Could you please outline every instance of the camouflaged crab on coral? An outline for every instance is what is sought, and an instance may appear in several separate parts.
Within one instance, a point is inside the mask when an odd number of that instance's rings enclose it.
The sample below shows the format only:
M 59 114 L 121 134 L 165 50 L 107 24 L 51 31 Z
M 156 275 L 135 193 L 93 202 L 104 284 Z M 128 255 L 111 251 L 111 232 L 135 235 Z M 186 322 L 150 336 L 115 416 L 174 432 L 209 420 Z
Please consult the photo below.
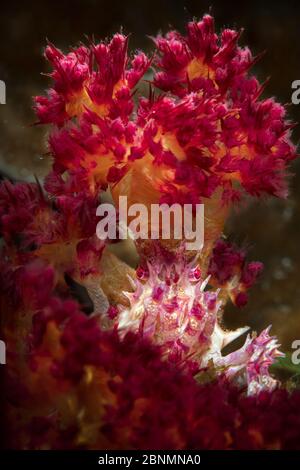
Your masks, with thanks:
M 288 165 L 297 155 L 290 138 L 291 124 L 286 118 L 285 108 L 272 99 L 261 99 L 264 86 L 248 71 L 257 60 L 248 49 L 238 46 L 239 32 L 225 28 L 219 36 L 215 32 L 213 18 L 207 15 L 200 21 L 188 23 L 185 37 L 176 31 L 155 38 L 155 53 L 149 58 L 141 51 L 131 58 L 128 53 L 128 38 L 118 33 L 110 41 L 79 46 L 65 54 L 50 43 L 44 53 L 51 65 L 52 86 L 45 95 L 34 98 L 38 123 L 50 125 L 49 145 L 53 166 L 43 183 L 3 183 L 0 190 L 0 211 L 3 240 L 1 268 L 1 331 L 7 345 L 6 388 L 10 446 L 18 448 L 112 448 L 299 448 L 299 392 L 289 394 L 270 373 L 269 368 L 281 354 L 276 337 L 269 335 L 270 328 L 248 335 L 243 347 L 224 356 L 222 349 L 249 328 L 227 331 L 221 319 L 227 301 L 242 307 L 247 301 L 247 292 L 262 270 L 261 262 L 247 262 L 245 250 L 229 243 L 223 236 L 224 223 L 232 207 L 247 195 L 258 197 L 266 195 L 281 197 L 287 196 L 286 173 Z M 142 203 L 148 208 L 154 203 L 205 204 L 204 248 L 200 252 L 187 252 L 184 240 L 137 240 L 135 246 L 140 260 L 136 270 L 113 254 L 110 243 L 96 238 L 96 207 L 109 192 L 117 207 L 119 196 L 126 196 L 129 204 Z M 153 71 L 147 97 L 134 94 L 144 75 Z

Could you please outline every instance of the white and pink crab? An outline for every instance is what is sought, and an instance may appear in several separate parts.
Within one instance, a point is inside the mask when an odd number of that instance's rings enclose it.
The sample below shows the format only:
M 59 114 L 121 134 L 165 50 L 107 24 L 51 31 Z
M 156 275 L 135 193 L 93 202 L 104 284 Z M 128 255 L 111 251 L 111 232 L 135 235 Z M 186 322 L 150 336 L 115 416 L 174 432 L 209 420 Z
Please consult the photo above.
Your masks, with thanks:
M 248 335 L 244 344 L 240 349 L 223 356 L 222 349 L 250 329 L 246 326 L 233 331 L 228 331 L 221 325 L 222 302 L 219 298 L 220 289 L 213 290 L 208 288 L 209 276 L 203 279 L 199 267 L 193 262 L 186 261 L 182 256 L 174 262 L 157 262 L 147 263 L 147 267 L 140 279 L 130 280 L 134 291 L 124 293 L 129 301 L 130 307 L 119 307 L 119 313 L 116 319 L 116 325 L 121 336 L 130 331 L 137 332 L 159 345 L 162 349 L 166 358 L 180 366 L 197 370 L 213 367 L 217 374 L 223 374 L 227 378 L 247 387 L 248 395 L 256 394 L 263 390 L 273 390 L 279 383 L 270 375 L 269 367 L 277 358 L 285 355 L 279 351 L 279 345 L 276 338 L 269 335 L 270 327 L 262 331 L 258 337 L 256 334 Z

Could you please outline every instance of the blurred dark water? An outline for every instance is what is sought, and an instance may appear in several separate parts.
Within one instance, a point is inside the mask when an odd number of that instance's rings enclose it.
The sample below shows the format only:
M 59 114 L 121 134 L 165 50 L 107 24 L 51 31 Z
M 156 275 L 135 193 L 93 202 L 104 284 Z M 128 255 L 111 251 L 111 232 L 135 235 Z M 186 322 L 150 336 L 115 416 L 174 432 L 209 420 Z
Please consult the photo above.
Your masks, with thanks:
M 164 32 L 171 26 L 183 31 L 185 22 L 195 16 L 199 18 L 211 8 L 218 28 L 229 27 L 246 28 L 240 43 L 248 44 L 255 54 L 267 50 L 266 54 L 253 70 L 262 81 L 272 76 L 264 96 L 274 96 L 285 104 L 291 101 L 291 82 L 300 78 L 300 1 L 256 1 L 246 2 L 213 0 L 177 1 L 163 0 L 141 1 L 64 0 L 35 2 L 30 0 L 25 3 L 11 1 L 0 5 L 0 78 L 7 83 L 7 105 L 0 105 L 0 173 L 20 179 L 30 179 L 33 173 L 42 178 L 51 162 L 43 155 L 46 149 L 45 130 L 31 125 L 36 121 L 31 108 L 32 96 L 42 93 L 47 84 L 47 78 L 40 74 L 49 70 L 41 54 L 47 38 L 56 45 L 64 49 L 92 36 L 97 39 L 104 38 L 123 28 L 124 33 L 130 33 L 130 48 L 134 50 L 140 48 L 150 51 L 153 45 L 147 35 L 156 35 L 160 30 Z M 285 350 L 290 350 L 292 340 L 300 338 L 300 255 L 299 251 L 300 231 L 300 162 L 296 162 L 291 166 L 294 177 L 290 179 L 290 198 L 286 200 L 253 201 L 246 207 L 235 212 L 227 225 L 233 241 L 249 244 L 251 258 L 264 261 L 265 270 L 260 282 L 253 290 L 248 306 L 241 311 L 229 306 L 225 316 L 226 324 L 235 326 L 245 324 L 261 329 L 272 322 Z M 292 120 L 300 122 L 300 106 L 289 105 L 289 115 Z M 294 142 L 300 138 L 300 127 L 294 131 Z

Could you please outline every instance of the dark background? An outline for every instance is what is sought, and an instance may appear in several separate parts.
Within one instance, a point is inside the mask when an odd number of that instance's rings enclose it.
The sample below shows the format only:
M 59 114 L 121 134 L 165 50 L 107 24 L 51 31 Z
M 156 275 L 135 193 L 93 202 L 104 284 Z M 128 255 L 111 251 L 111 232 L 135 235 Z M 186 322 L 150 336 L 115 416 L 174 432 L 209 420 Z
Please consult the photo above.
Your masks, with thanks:
M 47 39 L 64 49 L 94 35 L 96 39 L 104 38 L 123 28 L 124 33 L 130 33 L 130 48 L 134 50 L 140 47 L 150 52 L 152 44 L 147 35 L 155 35 L 160 31 L 165 32 L 170 26 L 183 31 L 185 22 L 195 17 L 199 18 L 210 9 L 215 18 L 217 30 L 226 27 L 246 28 L 240 43 L 248 44 L 255 54 L 266 50 L 266 54 L 253 70 L 262 81 L 272 76 L 264 96 L 274 96 L 285 104 L 291 101 L 291 82 L 300 78 L 300 1 L 240 1 L 216 0 L 174 1 L 166 0 L 138 1 L 90 0 L 23 2 L 12 1 L 0 5 L 0 78 L 7 83 L 7 105 L 0 105 L 0 173 L 18 179 L 31 179 L 33 172 L 42 178 L 50 164 L 49 159 L 43 155 L 46 149 L 44 129 L 31 125 L 35 120 L 31 107 L 33 95 L 42 93 L 49 80 L 40 73 L 49 71 L 41 53 Z M 286 351 L 290 350 L 292 340 L 300 338 L 300 254 L 299 250 L 300 234 L 300 161 L 293 164 L 291 171 L 295 174 L 290 183 L 290 198 L 286 200 L 253 201 L 245 208 L 238 209 L 229 221 L 227 232 L 232 234 L 231 239 L 240 243 L 247 242 L 251 249 L 250 256 L 265 263 L 265 270 L 260 283 L 253 289 L 249 305 L 241 311 L 229 306 L 225 316 L 226 324 L 235 326 L 246 324 L 260 329 L 272 323 Z M 289 105 L 289 115 L 292 120 L 300 122 L 300 106 Z M 300 126 L 294 132 L 295 143 L 300 136 Z

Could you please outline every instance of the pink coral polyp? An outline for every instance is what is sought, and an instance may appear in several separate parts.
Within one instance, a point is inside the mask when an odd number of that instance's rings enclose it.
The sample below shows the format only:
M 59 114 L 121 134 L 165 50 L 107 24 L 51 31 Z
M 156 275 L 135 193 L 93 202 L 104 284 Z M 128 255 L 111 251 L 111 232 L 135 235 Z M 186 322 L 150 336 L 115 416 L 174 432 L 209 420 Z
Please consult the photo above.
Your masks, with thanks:
M 157 53 L 152 62 L 141 52 L 130 61 L 127 52 L 128 38 L 117 33 L 109 43 L 92 44 L 87 47 L 81 46 L 66 55 L 50 44 L 45 53 L 53 68 L 51 75 L 54 83 L 47 97 L 36 97 L 36 109 L 40 122 L 56 124 L 64 130 L 54 132 L 50 140 L 50 147 L 55 160 L 54 170 L 59 174 L 65 172 L 72 178 L 78 176 L 85 181 L 86 190 L 92 192 L 106 185 L 113 185 L 134 170 L 137 177 L 152 165 L 160 167 L 152 177 L 152 185 L 164 201 L 175 202 L 188 199 L 193 203 L 210 196 L 221 186 L 225 202 L 238 200 L 240 188 L 256 197 L 265 193 L 281 196 L 286 196 L 285 167 L 296 155 L 289 138 L 291 124 L 285 120 L 285 109 L 272 99 L 258 100 L 263 88 L 248 71 L 256 60 L 247 48 L 243 49 L 237 45 L 239 32 L 225 29 L 220 36 L 215 33 L 213 19 L 207 15 L 201 21 L 188 23 L 186 37 L 174 31 L 156 39 Z M 132 96 L 137 83 L 149 69 L 151 64 L 155 71 L 150 97 L 140 99 L 133 114 L 135 104 Z M 166 96 L 154 92 L 154 86 L 166 92 Z M 76 123 L 70 127 L 65 124 L 71 117 Z M 144 159 L 143 167 L 134 161 Z

